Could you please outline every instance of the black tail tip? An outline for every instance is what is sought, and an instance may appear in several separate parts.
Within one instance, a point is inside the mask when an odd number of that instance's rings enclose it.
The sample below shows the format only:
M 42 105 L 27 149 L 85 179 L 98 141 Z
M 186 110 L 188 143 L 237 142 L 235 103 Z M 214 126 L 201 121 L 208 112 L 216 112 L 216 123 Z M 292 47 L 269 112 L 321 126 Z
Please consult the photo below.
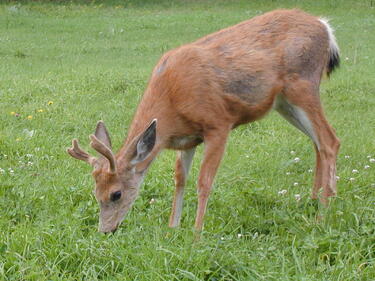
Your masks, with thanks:
M 327 67 L 327 76 L 329 77 L 332 72 L 337 68 L 340 66 L 340 57 L 338 52 L 332 52 L 330 55 L 329 61 Z

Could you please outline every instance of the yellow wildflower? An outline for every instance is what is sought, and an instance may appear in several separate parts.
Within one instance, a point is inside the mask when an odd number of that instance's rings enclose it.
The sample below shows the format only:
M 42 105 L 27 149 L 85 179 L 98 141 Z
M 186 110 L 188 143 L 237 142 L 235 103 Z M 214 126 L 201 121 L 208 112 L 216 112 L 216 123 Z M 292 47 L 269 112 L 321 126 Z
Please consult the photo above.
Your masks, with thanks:
M 10 112 L 10 114 L 14 116 L 16 113 L 17 112 L 12 112 L 14 111 Z
M 27 116 L 27 119 L 31 120 L 33 117 L 34 116 L 31 115 Z
M 17 142 L 23 140 L 20 138 L 16 138 L 16 140 Z
M 53 101 L 48 101 L 48 105 L 52 105 L 53 103 Z
M 39 109 L 36 111 L 40 113 L 43 112 L 45 111 L 42 109 Z

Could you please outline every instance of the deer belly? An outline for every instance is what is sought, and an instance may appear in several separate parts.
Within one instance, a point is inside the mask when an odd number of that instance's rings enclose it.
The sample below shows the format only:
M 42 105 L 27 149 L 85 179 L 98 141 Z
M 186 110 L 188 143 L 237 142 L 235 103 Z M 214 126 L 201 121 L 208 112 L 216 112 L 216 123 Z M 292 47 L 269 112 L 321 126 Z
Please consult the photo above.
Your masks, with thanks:
M 167 148 L 181 150 L 189 149 L 194 147 L 201 143 L 202 143 L 203 140 L 202 137 L 193 135 L 191 136 L 178 136 L 172 137 Z

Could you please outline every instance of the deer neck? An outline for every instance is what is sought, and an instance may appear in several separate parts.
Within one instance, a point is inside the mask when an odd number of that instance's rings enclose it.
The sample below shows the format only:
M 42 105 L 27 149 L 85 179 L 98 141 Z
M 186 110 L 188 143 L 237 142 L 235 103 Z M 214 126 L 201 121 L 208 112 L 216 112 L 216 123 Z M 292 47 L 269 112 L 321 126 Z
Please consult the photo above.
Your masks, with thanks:
M 138 107 L 130 126 L 127 136 L 122 146 L 119 151 L 116 155 L 116 159 L 118 163 L 120 172 L 124 170 L 129 167 L 129 160 L 131 157 L 137 142 L 140 136 L 149 125 L 153 119 L 158 119 L 158 125 L 156 139 L 156 143 L 150 155 L 143 161 L 135 166 L 135 170 L 138 172 L 142 172 L 147 170 L 149 166 L 164 146 L 163 143 L 164 139 L 162 136 L 163 134 L 159 128 L 159 124 L 162 123 L 163 111 L 163 105 L 158 104 L 158 99 L 154 96 L 150 95 L 149 91 L 147 91 Z

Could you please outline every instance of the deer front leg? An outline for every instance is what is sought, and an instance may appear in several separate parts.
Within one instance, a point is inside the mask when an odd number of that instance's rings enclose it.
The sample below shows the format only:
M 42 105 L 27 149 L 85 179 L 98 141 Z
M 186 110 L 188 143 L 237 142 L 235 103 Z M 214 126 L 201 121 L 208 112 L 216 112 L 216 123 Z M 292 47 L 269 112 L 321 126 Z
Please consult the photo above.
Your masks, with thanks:
M 183 204 L 183 199 L 184 189 L 188 176 L 190 170 L 193 157 L 195 152 L 195 148 L 191 149 L 177 152 L 177 156 L 175 170 L 175 190 L 171 213 L 169 223 L 169 227 L 175 227 L 179 226 L 180 222 Z
M 195 226 L 196 231 L 200 232 L 203 227 L 203 222 L 204 216 L 206 209 L 208 200 L 214 179 L 221 160 L 225 150 L 225 147 L 229 131 L 223 131 L 221 132 L 214 132 L 209 135 L 204 137 L 205 149 L 198 182 L 198 205 L 196 217 Z

